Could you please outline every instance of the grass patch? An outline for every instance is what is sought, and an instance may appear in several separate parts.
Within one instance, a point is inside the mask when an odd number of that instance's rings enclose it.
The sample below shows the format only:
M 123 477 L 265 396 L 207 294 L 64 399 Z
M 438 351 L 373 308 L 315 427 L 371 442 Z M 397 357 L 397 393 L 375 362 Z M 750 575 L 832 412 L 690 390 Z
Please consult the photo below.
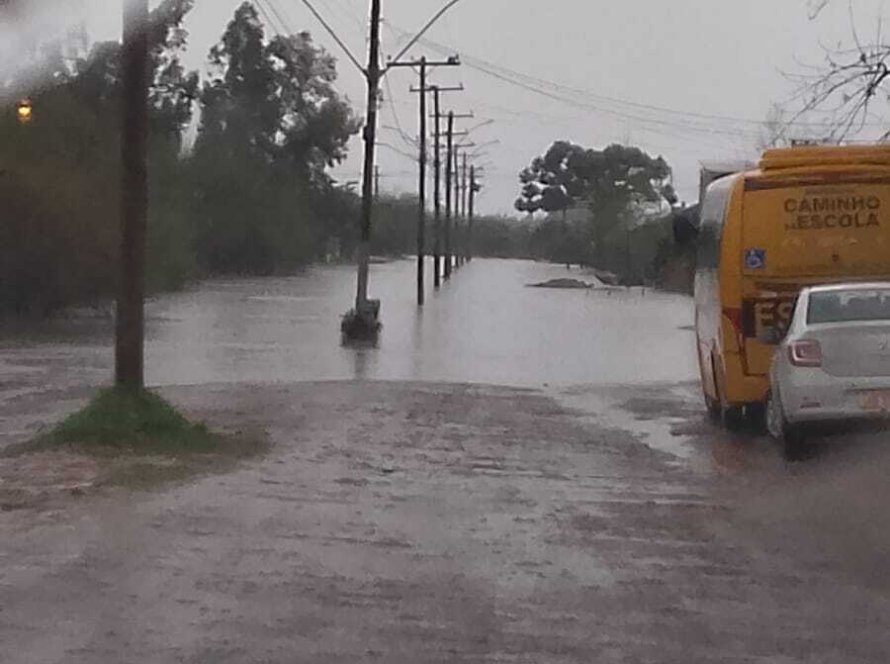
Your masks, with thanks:
M 53 429 L 10 451 L 14 456 L 53 450 L 66 450 L 98 459 L 103 467 L 99 484 L 137 488 L 148 488 L 161 484 L 184 480 L 203 472 L 221 472 L 231 469 L 236 461 L 265 452 L 267 445 L 263 438 L 225 435 L 211 431 L 204 423 L 193 423 L 155 393 L 145 390 L 136 392 L 117 388 L 105 389 L 86 407 L 68 417 Z
M 70 416 L 52 430 L 37 440 L 47 446 L 65 445 L 101 453 L 128 451 L 144 454 L 211 453 L 219 451 L 220 437 L 214 434 L 203 423 L 193 424 L 159 396 L 147 390 L 137 392 L 112 388 L 104 390 L 84 409 Z

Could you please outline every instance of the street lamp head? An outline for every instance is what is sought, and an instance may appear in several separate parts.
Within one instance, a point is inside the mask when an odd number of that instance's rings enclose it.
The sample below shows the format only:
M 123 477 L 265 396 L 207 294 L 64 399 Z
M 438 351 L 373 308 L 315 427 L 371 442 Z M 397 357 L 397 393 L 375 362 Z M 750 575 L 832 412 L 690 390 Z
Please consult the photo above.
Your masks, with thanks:
M 459 55 L 454 55 L 450 56 L 447 61 L 450 66 L 459 66 L 461 63 Z
M 24 125 L 30 123 L 33 118 L 33 107 L 31 101 L 28 99 L 24 99 L 18 102 L 16 110 L 17 117 L 19 122 Z

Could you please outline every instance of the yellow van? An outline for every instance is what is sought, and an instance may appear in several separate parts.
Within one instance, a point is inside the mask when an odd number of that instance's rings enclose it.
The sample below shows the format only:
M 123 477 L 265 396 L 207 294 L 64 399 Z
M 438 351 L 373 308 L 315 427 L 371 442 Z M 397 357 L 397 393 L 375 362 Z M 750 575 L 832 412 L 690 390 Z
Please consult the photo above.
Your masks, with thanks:
M 731 426 L 738 424 L 747 410 L 763 405 L 769 388 L 768 379 L 773 344 L 789 320 L 800 289 L 805 285 L 856 280 L 874 280 L 890 278 L 890 145 L 861 146 L 808 146 L 767 150 L 757 170 L 728 176 L 711 183 L 702 202 L 698 232 L 695 286 L 696 326 L 702 386 L 709 412 Z

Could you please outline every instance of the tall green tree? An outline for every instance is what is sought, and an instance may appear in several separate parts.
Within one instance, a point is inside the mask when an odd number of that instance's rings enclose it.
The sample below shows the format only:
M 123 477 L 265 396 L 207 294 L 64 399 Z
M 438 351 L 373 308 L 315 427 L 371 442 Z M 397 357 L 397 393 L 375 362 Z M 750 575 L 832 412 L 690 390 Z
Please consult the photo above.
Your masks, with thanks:
M 332 189 L 326 169 L 345 159 L 348 140 L 359 128 L 349 104 L 333 87 L 337 77 L 334 58 L 313 43 L 309 33 L 267 39 L 254 4 L 247 2 L 238 7 L 219 43 L 210 50 L 211 76 L 200 91 L 201 119 L 193 160 L 198 186 L 199 244 L 207 267 L 213 271 L 264 272 L 288 269 L 320 253 L 326 232 L 319 222 L 317 201 Z
M 533 160 L 529 167 L 520 173 L 521 192 L 516 204 L 517 210 L 530 213 L 562 211 L 583 205 L 589 209 L 589 218 L 587 244 L 591 247 L 594 260 L 602 260 L 605 249 L 605 239 L 620 223 L 629 223 L 630 219 L 668 207 L 678 200 L 671 184 L 671 169 L 663 157 L 653 157 L 637 147 L 614 144 L 602 150 L 589 149 L 563 140 L 553 144 L 545 154 Z

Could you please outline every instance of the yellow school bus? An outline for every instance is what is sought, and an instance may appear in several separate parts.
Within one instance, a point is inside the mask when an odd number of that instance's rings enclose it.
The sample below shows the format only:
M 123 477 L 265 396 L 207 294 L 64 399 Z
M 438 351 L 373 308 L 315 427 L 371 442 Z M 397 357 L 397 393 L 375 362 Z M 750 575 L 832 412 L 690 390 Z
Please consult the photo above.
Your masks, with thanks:
M 697 342 L 702 385 L 709 412 L 731 426 L 741 421 L 745 412 L 764 403 L 769 387 L 768 375 L 776 332 L 788 322 L 801 287 L 817 283 L 890 278 L 890 145 L 861 146 L 807 146 L 767 150 L 757 170 L 723 177 L 709 186 L 702 202 L 698 232 L 695 289 Z

